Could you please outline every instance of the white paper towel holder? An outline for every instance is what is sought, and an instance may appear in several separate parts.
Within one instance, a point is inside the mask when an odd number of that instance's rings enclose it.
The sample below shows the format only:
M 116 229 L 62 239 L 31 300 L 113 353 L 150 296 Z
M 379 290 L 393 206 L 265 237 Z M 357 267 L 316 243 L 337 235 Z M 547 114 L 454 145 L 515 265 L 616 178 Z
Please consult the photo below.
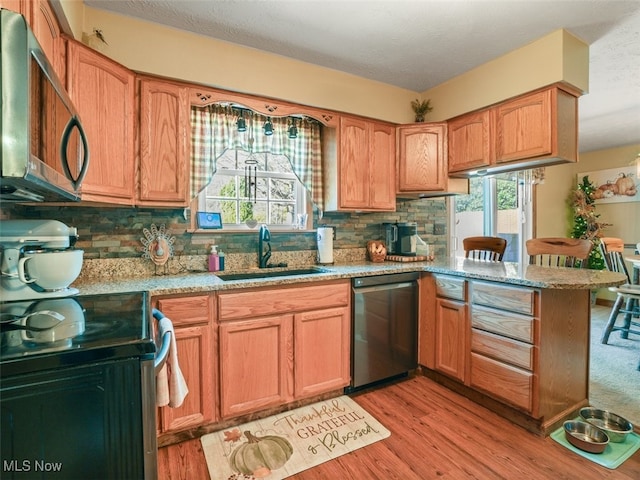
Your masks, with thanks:
M 332 227 L 317 227 L 317 238 L 318 254 L 317 258 L 318 264 L 334 264 L 333 253 L 333 233 L 334 231 Z

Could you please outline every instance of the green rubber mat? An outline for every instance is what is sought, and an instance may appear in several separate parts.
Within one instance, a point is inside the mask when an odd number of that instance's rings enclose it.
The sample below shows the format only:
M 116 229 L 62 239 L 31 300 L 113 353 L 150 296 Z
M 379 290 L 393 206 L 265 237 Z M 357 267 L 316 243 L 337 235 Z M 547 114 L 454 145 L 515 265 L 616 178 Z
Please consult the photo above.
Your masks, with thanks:
M 565 435 L 564 428 L 560 427 L 549 435 L 552 439 L 579 455 L 593 462 L 610 469 L 614 469 L 618 467 L 640 449 L 640 436 L 633 432 L 628 434 L 624 442 L 616 443 L 610 441 L 602 453 L 598 454 L 590 453 L 577 448 L 567 441 Z

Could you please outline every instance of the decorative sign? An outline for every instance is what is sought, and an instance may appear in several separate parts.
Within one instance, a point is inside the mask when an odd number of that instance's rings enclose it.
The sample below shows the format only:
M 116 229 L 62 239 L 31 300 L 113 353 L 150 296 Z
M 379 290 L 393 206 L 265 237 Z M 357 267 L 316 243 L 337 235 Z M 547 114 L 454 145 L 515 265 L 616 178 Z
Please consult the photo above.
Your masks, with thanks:
M 640 201 L 640 165 L 634 165 L 597 171 L 578 173 L 577 178 L 578 183 L 582 182 L 583 177 L 588 176 L 596 189 L 594 193 L 595 203 L 609 203 L 636 202 Z
M 373 417 L 348 396 L 337 397 L 225 430 L 212 433 L 200 438 L 211 478 L 218 480 L 254 480 L 261 477 L 270 480 L 280 480 L 359 448 L 364 447 L 389 436 L 390 432 Z

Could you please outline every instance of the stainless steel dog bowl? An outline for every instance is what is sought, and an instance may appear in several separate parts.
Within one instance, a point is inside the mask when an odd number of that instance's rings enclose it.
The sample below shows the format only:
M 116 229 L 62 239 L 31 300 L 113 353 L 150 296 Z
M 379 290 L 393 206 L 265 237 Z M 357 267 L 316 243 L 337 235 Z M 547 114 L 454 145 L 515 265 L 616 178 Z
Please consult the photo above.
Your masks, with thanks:
M 580 421 L 567 421 L 563 423 L 566 438 L 571 444 L 580 449 L 592 453 L 602 453 L 609 442 L 609 437 L 604 431 L 588 423 Z
M 624 441 L 629 433 L 633 431 L 633 425 L 628 421 L 622 417 L 611 412 L 591 407 L 585 407 L 580 410 L 580 416 L 587 422 L 605 431 L 609 437 L 611 442 L 619 443 Z

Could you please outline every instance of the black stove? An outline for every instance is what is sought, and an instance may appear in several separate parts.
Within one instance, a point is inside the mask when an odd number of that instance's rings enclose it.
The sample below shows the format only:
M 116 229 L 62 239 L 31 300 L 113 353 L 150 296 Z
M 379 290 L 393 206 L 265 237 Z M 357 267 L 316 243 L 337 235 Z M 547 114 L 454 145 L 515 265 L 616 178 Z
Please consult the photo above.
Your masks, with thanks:
M 0 303 L 0 365 L 2 377 L 99 361 L 131 357 L 152 358 L 156 350 L 152 335 L 147 294 L 143 292 L 90 295 Z M 64 316 L 64 320 L 59 321 L 60 315 Z

